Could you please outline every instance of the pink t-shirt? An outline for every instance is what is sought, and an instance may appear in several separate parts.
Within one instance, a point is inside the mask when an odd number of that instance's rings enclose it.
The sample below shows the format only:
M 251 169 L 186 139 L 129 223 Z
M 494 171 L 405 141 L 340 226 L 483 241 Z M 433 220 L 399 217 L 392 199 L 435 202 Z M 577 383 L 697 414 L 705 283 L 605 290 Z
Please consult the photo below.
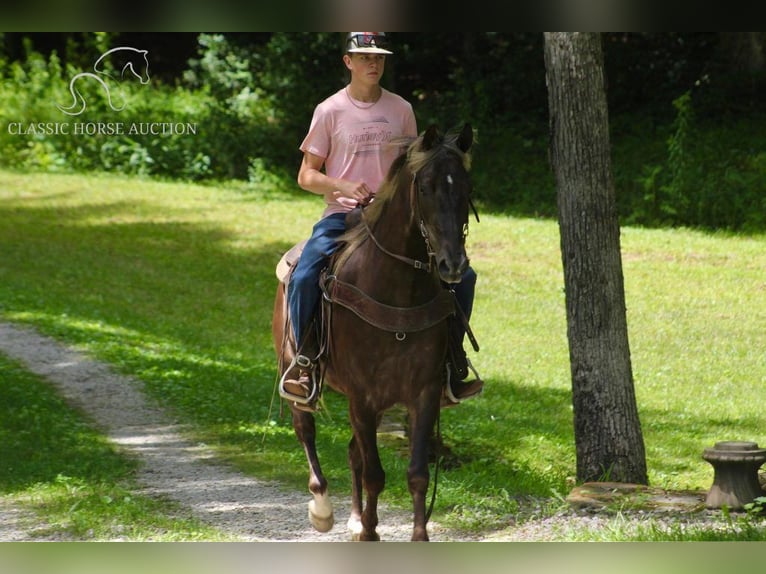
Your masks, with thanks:
M 300 146 L 301 151 L 311 153 L 325 159 L 325 172 L 328 176 L 355 181 L 363 181 L 376 193 L 393 162 L 403 150 L 398 146 L 385 145 L 393 139 L 402 136 L 417 136 L 416 120 L 410 103 L 398 95 L 384 89 L 378 101 L 373 104 L 352 100 L 344 87 L 316 106 L 308 133 Z M 322 217 L 335 213 L 346 212 L 356 207 L 356 201 L 341 197 L 337 199 L 325 197 L 327 205 Z

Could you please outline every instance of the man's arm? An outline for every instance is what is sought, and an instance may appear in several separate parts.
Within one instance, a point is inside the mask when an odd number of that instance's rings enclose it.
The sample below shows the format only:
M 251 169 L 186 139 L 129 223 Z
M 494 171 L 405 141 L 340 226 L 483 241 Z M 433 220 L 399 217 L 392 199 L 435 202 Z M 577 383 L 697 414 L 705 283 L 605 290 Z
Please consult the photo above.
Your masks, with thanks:
M 332 200 L 338 197 L 345 197 L 363 204 L 372 196 L 372 192 L 365 182 L 356 182 L 330 177 L 321 171 L 325 159 L 309 152 L 304 152 L 303 160 L 299 169 L 297 180 L 299 186 L 303 189 L 319 195 L 329 196 Z

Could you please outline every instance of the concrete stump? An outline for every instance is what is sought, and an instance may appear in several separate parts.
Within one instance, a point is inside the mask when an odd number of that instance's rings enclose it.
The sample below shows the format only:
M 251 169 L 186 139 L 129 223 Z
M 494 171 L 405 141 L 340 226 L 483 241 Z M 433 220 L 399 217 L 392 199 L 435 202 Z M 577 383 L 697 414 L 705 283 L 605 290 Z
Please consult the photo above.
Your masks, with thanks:
M 705 449 L 702 458 L 710 463 L 714 468 L 714 481 L 706 497 L 706 508 L 720 508 L 725 506 L 732 510 L 743 510 L 745 504 L 752 502 L 755 498 L 766 495 L 758 480 L 758 470 L 766 461 L 766 449 L 760 449 L 756 442 L 738 441 L 725 441 L 716 443 L 714 447 Z

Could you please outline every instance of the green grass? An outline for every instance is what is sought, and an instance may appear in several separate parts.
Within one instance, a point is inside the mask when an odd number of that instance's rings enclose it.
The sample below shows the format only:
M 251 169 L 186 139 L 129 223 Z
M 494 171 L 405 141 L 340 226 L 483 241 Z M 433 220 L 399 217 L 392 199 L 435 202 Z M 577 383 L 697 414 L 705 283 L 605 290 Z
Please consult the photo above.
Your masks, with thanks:
M 567 542 L 724 542 L 766 541 L 766 530 L 761 519 L 748 516 L 721 517 L 704 526 L 686 524 L 682 521 L 675 521 L 648 519 L 642 524 L 630 523 L 622 513 L 618 513 L 598 527 L 581 529 L 561 528 L 554 536 L 554 541 Z
M 308 235 L 322 208 L 317 196 L 236 185 L 204 186 L 97 175 L 26 175 L 0 171 L 0 317 L 32 326 L 77 346 L 146 381 L 149 392 L 196 427 L 200 436 L 247 472 L 301 489 L 306 488 L 306 463 L 286 414 L 281 416 L 273 395 L 276 373 L 270 330 L 276 263 L 286 248 Z M 715 235 L 692 230 L 623 229 L 622 244 L 633 368 L 651 484 L 667 488 L 707 489 L 712 482 L 712 467 L 700 458 L 703 449 L 720 440 L 752 440 L 766 445 L 766 421 L 761 400 L 766 379 L 766 279 L 766 238 L 759 236 Z M 482 397 L 443 412 L 442 433 L 461 465 L 441 472 L 435 519 L 468 528 L 504 525 L 526 497 L 564 496 L 574 484 L 575 461 L 563 287 L 556 222 L 483 212 L 481 223 L 472 223 L 468 248 L 479 277 L 473 327 L 482 349 L 471 357 L 488 383 Z M 346 496 L 350 480 L 345 458 L 349 435 L 343 397 L 328 393 L 326 410 L 319 420 L 319 450 L 333 493 Z M 383 502 L 407 507 L 410 502 L 405 480 L 407 462 L 395 445 L 385 445 L 381 452 L 388 479 Z
M 18 364 L 0 355 L 0 395 L 4 398 L 0 404 L 0 494 L 40 516 L 45 524 L 42 528 L 34 527 L 35 536 L 55 536 L 77 540 L 108 540 L 121 539 L 137 541 L 222 540 L 222 535 L 190 518 L 183 518 L 183 512 L 173 504 L 135 494 L 136 486 L 132 479 L 135 463 L 116 452 L 104 437 L 87 423 L 81 415 L 67 406 L 50 385 L 26 371 Z

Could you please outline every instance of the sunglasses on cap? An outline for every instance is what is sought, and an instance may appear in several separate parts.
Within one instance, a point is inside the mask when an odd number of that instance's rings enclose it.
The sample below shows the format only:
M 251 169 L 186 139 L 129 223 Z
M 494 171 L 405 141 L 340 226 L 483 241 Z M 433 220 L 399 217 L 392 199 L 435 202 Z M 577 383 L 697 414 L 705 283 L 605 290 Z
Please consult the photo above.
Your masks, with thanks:
M 370 48 L 377 48 L 385 50 L 385 49 L 389 48 L 390 44 L 387 38 L 384 34 L 370 33 L 351 33 L 347 39 L 347 45 L 349 49 Z

